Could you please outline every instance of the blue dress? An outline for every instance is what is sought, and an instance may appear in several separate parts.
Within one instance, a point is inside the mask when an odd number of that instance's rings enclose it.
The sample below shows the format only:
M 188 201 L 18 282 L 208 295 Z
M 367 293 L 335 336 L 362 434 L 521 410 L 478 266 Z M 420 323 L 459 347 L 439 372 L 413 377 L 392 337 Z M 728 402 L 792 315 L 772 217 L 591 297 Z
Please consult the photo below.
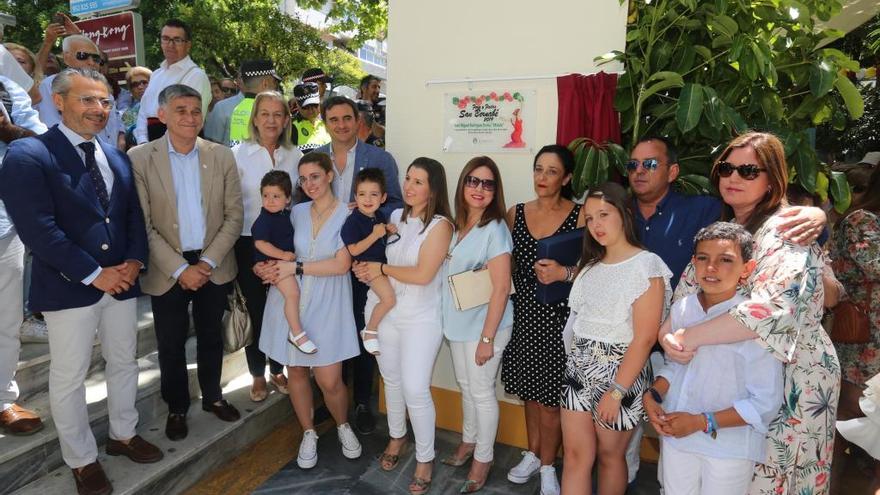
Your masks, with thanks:
M 305 331 L 318 348 L 315 354 L 304 354 L 288 342 L 289 327 L 283 311 L 283 297 L 274 286 L 269 289 L 263 320 L 259 348 L 271 358 L 284 365 L 309 367 L 331 365 L 360 354 L 352 306 L 352 296 L 350 276 L 346 273 L 341 275 L 327 276 L 305 276 L 296 278 L 301 291 L 300 308 L 300 318 Z M 335 257 L 338 250 L 345 247 L 339 233 L 349 213 L 346 205 L 340 202 L 332 214 L 325 222 L 315 239 L 311 239 L 312 225 L 310 210 L 312 201 L 295 205 L 291 213 L 291 220 L 294 227 L 294 245 L 298 260 L 304 262 L 317 261 Z

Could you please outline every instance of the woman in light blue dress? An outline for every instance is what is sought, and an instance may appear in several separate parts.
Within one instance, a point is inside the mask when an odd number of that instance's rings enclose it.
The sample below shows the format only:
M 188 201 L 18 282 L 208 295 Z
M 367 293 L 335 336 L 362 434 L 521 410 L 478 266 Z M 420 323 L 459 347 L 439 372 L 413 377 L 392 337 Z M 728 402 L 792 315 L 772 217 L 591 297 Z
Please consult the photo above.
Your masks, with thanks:
M 317 437 L 313 421 L 313 399 L 309 373 L 311 369 L 322 392 L 326 406 L 337 423 L 337 432 L 344 456 L 351 459 L 361 456 L 361 446 L 347 422 L 348 394 L 342 379 L 342 362 L 359 354 L 352 304 L 351 282 L 348 273 L 352 261 L 340 237 L 341 228 L 349 212 L 346 204 L 334 197 L 331 185 L 334 178 L 332 163 L 328 155 L 321 153 L 308 153 L 300 161 L 298 167 L 299 178 L 297 184 L 311 200 L 294 206 L 291 216 L 297 262 L 273 261 L 258 264 L 255 270 L 263 280 L 271 283 L 288 276 L 295 276 L 300 286 L 300 318 L 303 326 L 319 351 L 306 355 L 288 341 L 289 327 L 284 312 L 284 298 L 274 285 L 268 293 L 259 345 L 260 350 L 273 359 L 287 366 L 289 395 L 296 415 L 304 431 L 297 460 L 298 465 L 306 470 L 317 463 Z

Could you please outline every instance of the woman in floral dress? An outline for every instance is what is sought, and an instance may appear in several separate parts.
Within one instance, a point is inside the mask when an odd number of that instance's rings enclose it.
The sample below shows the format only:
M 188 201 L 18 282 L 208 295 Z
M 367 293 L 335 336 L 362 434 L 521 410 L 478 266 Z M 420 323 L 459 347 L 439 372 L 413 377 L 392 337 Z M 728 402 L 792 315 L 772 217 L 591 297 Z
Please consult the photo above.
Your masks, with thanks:
M 841 408 L 861 416 L 858 401 L 867 380 L 880 372 L 880 215 L 880 167 L 872 175 L 865 194 L 855 209 L 840 222 L 835 230 L 831 250 L 835 274 L 844 286 L 850 301 L 868 310 L 871 327 L 871 338 L 867 344 L 837 344 L 843 375 L 841 395 Z
M 732 308 L 729 313 L 699 325 L 661 336 L 661 342 L 669 357 L 678 362 L 687 362 L 699 346 L 758 338 L 771 353 L 786 364 L 784 378 L 784 402 L 768 433 L 767 460 L 757 465 L 749 493 L 756 495 L 819 495 L 829 493 L 829 480 L 835 430 L 834 426 L 840 383 L 840 366 L 833 346 L 821 323 L 824 290 L 821 281 L 823 258 L 816 242 L 806 246 L 797 245 L 782 238 L 776 229 L 784 220 L 780 213 L 786 206 L 785 198 L 788 176 L 783 145 L 771 134 L 753 132 L 742 135 L 731 142 L 714 165 L 711 176 L 725 203 L 725 215 L 753 232 L 757 266 L 744 288 L 748 300 Z M 695 292 L 698 287 L 691 264 L 685 271 L 676 292 L 677 298 Z

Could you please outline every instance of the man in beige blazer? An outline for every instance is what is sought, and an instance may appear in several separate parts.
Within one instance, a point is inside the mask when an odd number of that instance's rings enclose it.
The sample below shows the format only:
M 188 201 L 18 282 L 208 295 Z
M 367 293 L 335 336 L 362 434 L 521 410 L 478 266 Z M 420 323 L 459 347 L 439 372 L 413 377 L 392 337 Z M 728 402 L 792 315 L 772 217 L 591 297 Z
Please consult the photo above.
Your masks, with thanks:
M 198 343 L 197 352 L 198 377 L 202 393 L 202 408 L 225 421 L 236 421 L 241 416 L 234 406 L 223 400 L 220 384 L 223 348 L 221 321 L 231 284 L 237 273 L 233 247 L 242 230 L 243 212 L 239 177 L 233 155 L 229 148 L 198 138 L 203 122 L 200 92 L 184 85 L 176 84 L 167 87 L 159 95 L 159 118 L 168 128 L 163 138 L 135 147 L 129 151 L 138 192 L 143 208 L 150 251 L 148 269 L 141 277 L 141 289 L 151 297 L 158 344 L 162 396 L 169 408 L 165 435 L 172 440 L 184 439 L 187 434 L 186 415 L 190 402 L 184 345 L 188 336 L 190 303 Z

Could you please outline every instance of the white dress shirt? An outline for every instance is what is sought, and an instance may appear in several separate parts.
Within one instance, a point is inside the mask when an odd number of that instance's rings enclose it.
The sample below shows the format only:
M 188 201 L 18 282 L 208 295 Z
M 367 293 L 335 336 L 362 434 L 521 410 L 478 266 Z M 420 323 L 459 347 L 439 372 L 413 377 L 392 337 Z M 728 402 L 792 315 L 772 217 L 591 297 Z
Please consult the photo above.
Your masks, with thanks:
M 161 63 L 159 68 L 152 73 L 149 84 L 143 95 L 134 134 L 138 144 L 142 144 L 148 142 L 147 119 L 157 117 L 158 111 L 158 97 L 160 92 L 167 87 L 174 84 L 184 84 L 198 91 L 202 98 L 202 109 L 203 115 L 207 116 L 209 106 L 212 96 L 210 82 L 205 72 L 193 62 L 188 55 L 170 66 L 165 60 Z
M 681 438 L 665 436 L 662 440 L 680 451 L 711 457 L 734 459 L 749 459 L 759 463 L 765 460 L 766 435 L 770 421 L 776 416 L 783 403 L 783 364 L 755 339 L 727 344 L 701 346 L 689 364 L 683 365 L 669 361 L 656 375 L 664 378 L 671 384 L 661 406 L 668 412 L 678 411 L 694 414 L 719 411 L 732 407 L 748 425 L 718 429 L 716 439 L 700 431 Z M 704 311 L 696 293 L 675 302 L 670 312 L 672 328 L 686 328 L 722 315 L 745 299 L 739 295 L 711 307 Z
M 288 148 L 278 147 L 274 153 L 274 168 L 267 149 L 258 143 L 250 141 L 245 141 L 233 147 L 232 151 L 235 158 L 241 182 L 244 218 L 241 236 L 251 236 L 251 228 L 260 213 L 262 205 L 261 190 L 260 183 L 267 172 L 274 170 L 280 170 L 288 173 L 291 177 L 292 184 L 296 182 L 298 162 L 303 155 L 299 148 L 293 147 Z
M 63 122 L 58 122 L 58 128 L 71 143 L 81 160 L 85 169 L 85 151 L 78 145 L 84 142 L 92 142 L 95 146 L 95 158 L 103 179 L 109 197 L 111 196 L 114 183 L 114 175 L 106 156 L 97 139 L 93 137 L 89 141 L 63 124 Z M 99 275 L 103 268 L 99 267 L 81 282 L 85 285 L 90 285 Z
M 335 176 L 332 185 L 334 194 L 336 198 L 344 202 L 348 203 L 351 196 L 352 186 L 353 181 L 356 155 L 357 142 L 348 150 L 345 168 L 342 172 L 338 170 L 332 144 L 330 147 L 330 157 L 333 163 Z

